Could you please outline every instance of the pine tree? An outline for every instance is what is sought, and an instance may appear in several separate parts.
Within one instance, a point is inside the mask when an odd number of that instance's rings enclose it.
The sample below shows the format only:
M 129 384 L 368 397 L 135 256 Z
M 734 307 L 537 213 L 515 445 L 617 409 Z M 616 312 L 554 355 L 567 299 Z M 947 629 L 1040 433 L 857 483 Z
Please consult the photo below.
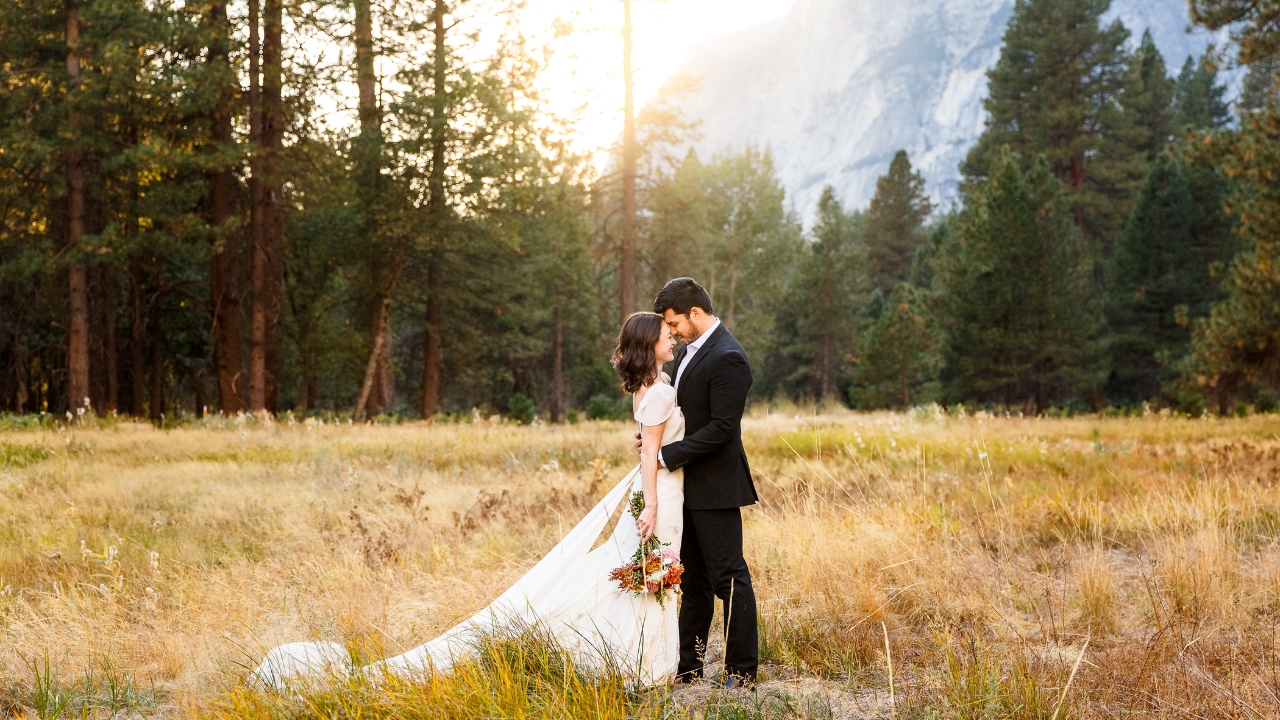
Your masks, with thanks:
M 1188 58 L 1177 80 L 1176 107 L 1176 128 L 1179 132 L 1216 130 L 1227 125 L 1231 119 L 1229 104 L 1224 99 L 1227 88 L 1217 82 L 1217 70 L 1209 64 L 1209 56 L 1205 55 L 1198 62 Z
M 900 149 L 895 155 L 886 174 L 877 180 L 876 192 L 865 215 L 865 239 L 867 259 L 867 270 L 871 287 L 888 295 L 899 281 L 907 280 L 916 249 L 924 239 L 923 226 L 934 207 L 926 192 L 924 180 L 918 172 L 913 172 L 907 153 Z
M 1125 112 L 1131 115 L 1134 128 L 1134 148 L 1140 152 L 1147 162 L 1154 160 L 1172 138 L 1174 131 L 1173 105 L 1175 89 L 1173 81 L 1168 77 L 1165 61 L 1155 44 L 1149 31 L 1145 31 L 1139 47 L 1132 60 L 1128 88 L 1122 97 Z
M 1280 101 L 1280 57 L 1271 56 L 1251 64 L 1242 82 L 1241 92 L 1237 104 L 1241 115 L 1255 112 Z
M 1190 344 L 1192 322 L 1206 315 L 1212 302 L 1221 296 L 1221 272 L 1231 257 L 1235 246 L 1222 211 L 1222 183 L 1207 166 L 1188 163 L 1164 153 L 1153 164 L 1108 268 L 1109 295 L 1107 309 L 1111 374 L 1105 389 L 1111 399 L 1130 404 L 1163 397 L 1167 403 L 1176 397 L 1175 385 Z
M 888 407 L 905 408 L 935 400 L 939 392 L 939 374 L 942 363 L 942 333 L 930 310 L 925 292 L 907 283 L 900 283 L 890 295 L 880 316 L 867 331 L 860 345 L 858 369 L 849 396 L 855 406 L 866 409 Z
M 1135 136 L 1132 118 L 1121 105 L 1130 76 L 1130 58 L 1125 46 L 1129 33 L 1118 20 L 1104 29 L 1099 22 L 1110 7 L 1110 0 L 1018 0 L 1006 31 L 1000 59 L 989 73 L 989 97 L 984 103 L 989 115 L 984 133 L 961 166 L 967 182 L 974 183 L 989 177 L 1002 147 L 1009 146 L 1022 160 L 1025 170 L 1043 154 L 1054 175 L 1062 182 L 1080 230 L 1097 257 L 1105 257 L 1110 240 L 1128 215 L 1130 199 L 1146 172 L 1140 133 Z
M 845 212 L 832 187 L 827 186 L 819 199 L 811 241 L 805 244 L 785 302 L 784 317 L 779 324 L 783 335 L 782 341 L 791 369 L 788 385 L 801 389 L 803 395 L 824 399 L 835 396 L 855 347 L 859 321 L 858 310 L 865 301 L 865 254 L 859 239 L 860 218 Z
M 781 293 L 787 265 L 800 241 L 800 225 L 785 207 L 785 191 L 776 175 L 771 153 L 747 146 L 742 152 L 719 155 L 706 165 L 704 177 L 709 234 L 706 256 L 708 266 L 703 276 L 715 307 L 729 329 L 739 331 L 739 338 L 748 346 L 765 341 L 772 333 L 773 304 Z
M 1238 58 L 1242 65 L 1249 65 L 1280 54 L 1280 27 L 1275 23 L 1276 3 L 1272 0 L 1189 0 L 1192 22 L 1211 31 L 1217 31 L 1227 28 L 1231 30 L 1231 41 L 1238 49 Z
M 1006 149 L 992 158 L 987 180 L 970 186 L 957 234 L 946 246 L 935 288 L 944 298 L 942 324 L 948 338 L 946 361 L 951 397 L 1023 407 L 1028 411 L 1042 411 L 1054 403 L 1071 399 L 1089 387 L 1088 352 L 1094 325 L 1088 302 L 1090 276 L 1088 255 L 1083 248 L 1065 192 L 1046 159 L 1038 158 L 1024 174 L 1019 157 Z
M 1221 173 L 1232 180 L 1225 210 L 1238 222 L 1238 233 L 1249 249 L 1238 254 L 1232 263 L 1227 282 L 1227 297 L 1213 307 L 1208 317 L 1194 324 L 1193 350 L 1185 371 L 1188 388 L 1216 398 L 1220 412 L 1225 412 L 1235 400 L 1247 399 L 1257 387 L 1276 388 L 1280 383 L 1280 246 L 1280 186 L 1274 180 L 1280 173 L 1280 110 L 1272 106 L 1250 116 L 1241 131 L 1209 134 L 1200 147 L 1206 156 L 1214 159 Z

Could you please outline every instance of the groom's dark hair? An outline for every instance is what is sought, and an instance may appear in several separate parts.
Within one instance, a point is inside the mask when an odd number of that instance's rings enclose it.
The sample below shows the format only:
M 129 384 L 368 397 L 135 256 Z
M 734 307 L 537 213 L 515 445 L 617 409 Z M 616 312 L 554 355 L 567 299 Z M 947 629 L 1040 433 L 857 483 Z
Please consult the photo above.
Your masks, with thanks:
M 653 312 L 662 315 L 669 309 L 673 310 L 676 314 L 688 316 L 692 308 L 697 307 L 709 315 L 714 315 L 710 296 L 703 287 L 691 278 L 683 277 L 670 280 L 658 295 L 653 304 Z

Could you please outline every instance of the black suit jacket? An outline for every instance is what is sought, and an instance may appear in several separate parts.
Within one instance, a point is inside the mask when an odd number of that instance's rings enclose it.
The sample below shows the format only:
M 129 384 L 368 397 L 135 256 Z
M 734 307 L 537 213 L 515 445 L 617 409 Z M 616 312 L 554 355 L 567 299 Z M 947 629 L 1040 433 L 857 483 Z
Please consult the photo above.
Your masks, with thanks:
M 685 438 L 662 447 L 663 459 L 668 469 L 684 469 L 685 507 L 691 510 L 729 509 L 755 504 L 757 497 L 741 438 L 741 421 L 752 380 L 752 375 L 745 351 L 724 325 L 719 325 L 692 359 L 678 382 L 677 401 L 684 415 L 686 426 Z M 674 364 L 677 370 L 688 350 L 682 349 Z

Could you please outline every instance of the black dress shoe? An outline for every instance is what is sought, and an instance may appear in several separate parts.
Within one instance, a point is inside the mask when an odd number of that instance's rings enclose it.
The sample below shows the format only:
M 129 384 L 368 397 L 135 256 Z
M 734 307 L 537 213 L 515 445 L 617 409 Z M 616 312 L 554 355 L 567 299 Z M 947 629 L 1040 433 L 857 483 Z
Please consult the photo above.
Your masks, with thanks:
M 729 675 L 724 679 L 722 687 L 727 690 L 742 689 L 753 689 L 755 684 L 754 680 L 742 676 L 734 675 Z

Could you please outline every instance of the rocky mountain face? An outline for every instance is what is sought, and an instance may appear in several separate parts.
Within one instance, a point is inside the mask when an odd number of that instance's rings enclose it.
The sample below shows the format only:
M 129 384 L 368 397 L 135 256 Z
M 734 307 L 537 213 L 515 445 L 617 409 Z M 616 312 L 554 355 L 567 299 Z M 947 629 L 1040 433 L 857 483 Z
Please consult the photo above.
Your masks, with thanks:
M 958 165 L 983 130 L 987 71 L 999 58 L 1003 33 L 1013 10 L 1014 0 L 798 0 L 786 16 L 696 47 L 680 73 L 698 80 L 698 89 L 676 100 L 688 119 L 699 120 L 702 139 L 693 144 L 703 158 L 747 142 L 770 147 L 792 204 L 808 226 L 823 186 L 832 184 L 847 208 L 865 207 L 896 150 L 905 149 L 944 208 L 957 197 Z M 1108 19 L 1119 18 L 1131 32 L 1134 45 L 1148 28 L 1175 75 L 1190 54 L 1198 57 L 1212 39 L 1202 31 L 1187 34 L 1189 21 L 1185 0 L 1115 0 Z

